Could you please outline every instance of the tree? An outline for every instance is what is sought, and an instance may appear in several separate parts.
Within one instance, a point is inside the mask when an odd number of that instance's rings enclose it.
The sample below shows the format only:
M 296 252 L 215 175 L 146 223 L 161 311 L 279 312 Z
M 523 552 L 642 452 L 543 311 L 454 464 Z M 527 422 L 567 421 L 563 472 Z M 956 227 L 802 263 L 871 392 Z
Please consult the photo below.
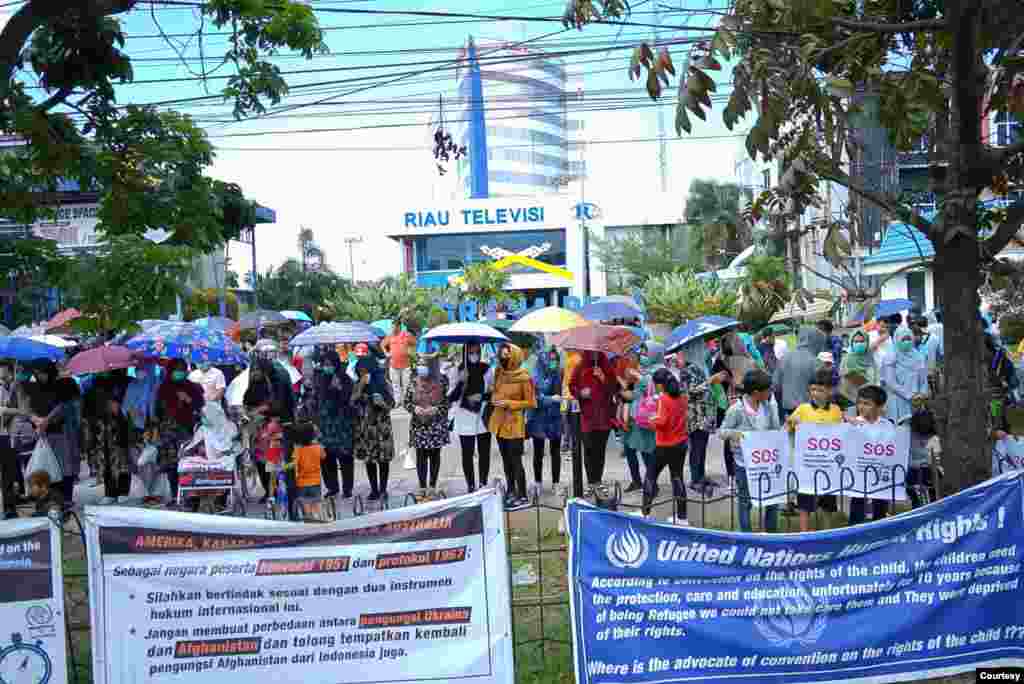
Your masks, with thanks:
M 488 305 L 492 301 L 500 307 L 512 301 L 515 297 L 507 290 L 510 280 L 510 275 L 505 271 L 497 269 L 487 262 L 468 264 L 463 271 L 463 280 L 459 288 L 459 293 L 462 299 L 476 302 L 479 311 L 485 311 Z
M 225 287 L 229 289 L 238 289 L 240 286 L 240 281 L 238 273 L 233 270 L 227 270 L 225 273 Z
M 58 188 L 61 181 L 76 180 L 82 189 L 101 192 L 98 229 L 110 236 L 141 235 L 151 228 L 171 231 L 171 241 L 208 251 L 253 223 L 255 209 L 236 186 L 208 178 L 203 173 L 212 160 L 212 148 L 203 131 L 184 115 L 150 106 L 116 105 L 114 85 L 132 82 L 133 73 L 119 16 L 148 5 L 138 0 L 93 0 L 85 3 L 60 0 L 28 0 L 18 7 L 0 32 L 0 133 L 17 136 L 26 143 L 0 158 L 0 217 L 28 224 L 51 213 L 60 198 Z M 203 23 L 195 29 L 200 41 L 206 24 L 231 33 L 222 59 L 236 70 L 221 94 L 234 102 L 236 118 L 264 112 L 267 103 L 276 104 L 288 89 L 280 71 L 268 58 L 282 49 L 295 50 L 308 57 L 325 48 L 312 8 L 295 0 L 210 0 L 200 4 Z M 38 81 L 44 95 L 34 99 L 25 83 Z
M 185 303 L 184 310 L 185 319 L 190 321 L 210 316 L 221 316 L 220 302 L 223 296 L 225 302 L 225 315 L 237 321 L 239 314 L 239 303 L 236 294 L 232 292 L 225 293 L 220 289 L 214 288 L 194 289 L 189 295 Z
M 738 317 L 752 328 L 757 329 L 764 327 L 778 310 L 783 308 L 790 302 L 792 283 L 792 278 L 784 258 L 767 255 L 754 255 L 743 263 L 744 275 L 739 285 L 740 300 L 738 304 Z
M 738 292 L 736 287 L 726 284 L 714 277 L 700 277 L 693 271 L 664 274 L 650 278 L 645 284 L 643 290 L 643 298 L 651 321 L 675 327 L 687 321 L 706 315 L 720 315 L 735 317 L 737 312 Z
M 618 289 L 626 290 L 642 286 L 649 278 L 668 273 L 673 273 L 696 267 L 687 240 L 673 237 L 654 230 L 644 230 L 604 239 L 591 237 L 594 253 L 607 275 L 616 277 Z
M 70 260 L 59 253 L 53 241 L 33 238 L 0 239 L 0 272 L 7 274 L 6 289 L 4 304 L 11 307 L 5 310 L 5 321 L 13 328 L 22 323 L 26 323 L 41 319 L 47 314 L 42 305 L 46 297 L 46 290 L 52 283 L 59 282 L 64 278 L 71 264 Z
M 695 246 L 704 257 L 708 269 L 724 267 L 753 242 L 749 223 L 743 217 L 741 203 L 752 199 L 749 193 L 732 183 L 721 183 L 715 180 L 693 179 L 687 197 L 685 214 L 687 224 L 693 233 Z
M 289 259 L 275 269 L 269 269 L 265 275 L 258 277 L 255 292 L 261 308 L 276 310 L 300 310 L 310 314 L 318 319 L 323 318 L 318 308 L 328 301 L 347 291 L 349 287 L 348 282 L 328 268 L 316 270 L 305 270 L 300 262 L 294 259 Z
M 733 59 L 732 90 L 721 116 L 730 129 L 748 117 L 754 121 L 745 141 L 750 155 L 780 160 L 786 170 L 774 197 L 793 209 L 818 200 L 815 185 L 822 178 L 846 187 L 852 195 L 881 209 L 887 216 L 915 226 L 932 244 L 937 299 L 944 312 L 946 409 L 940 417 L 947 479 L 958 489 L 984 478 L 989 471 L 987 369 L 978 312 L 980 291 L 988 266 L 1024 225 L 1024 202 L 1016 201 L 1003 210 L 986 209 L 978 204 L 983 191 L 1004 194 L 1008 186 L 1024 182 L 1024 138 L 998 148 L 982 137 L 983 115 L 1024 115 L 1024 17 L 1018 0 L 954 0 L 910 2 L 887 0 L 841 3 L 828 0 L 735 0 L 707 39 L 692 45 L 680 70 L 676 123 L 678 133 L 692 131 L 691 116 L 706 119 L 716 85 L 711 74 Z M 866 184 L 847 162 L 858 155 L 858 135 L 851 128 L 851 117 L 861 112 L 865 94 L 879 102 L 878 118 L 899 151 L 927 136 L 930 188 L 940 200 L 937 216 L 928 221 L 897 196 Z M 667 50 L 655 55 L 648 46 L 639 47 L 630 70 L 637 77 L 646 69 L 648 94 L 656 99 L 677 71 Z M 615 2 L 594 15 L 581 13 L 580 7 L 596 8 L 590 0 L 573 1 L 564 20 L 571 25 L 621 15 L 627 10 Z M 849 256 L 851 244 L 834 238 L 840 226 L 831 226 L 824 252 L 837 262 Z M 853 242 L 863 244 L 862 227 L 853 224 Z
M 128 329 L 140 320 L 162 317 L 166 312 L 174 309 L 176 297 L 185 293 L 183 286 L 192 267 L 192 260 L 196 254 L 191 248 L 164 244 L 156 244 L 135 236 L 117 236 L 111 238 L 93 253 L 75 259 L 68 270 L 63 283 L 69 305 L 78 308 L 84 315 L 74 323 L 76 328 L 93 333 L 107 333 Z
M 442 294 L 440 290 L 421 287 L 407 273 L 397 277 L 387 277 L 374 282 L 357 283 L 350 289 L 339 293 L 326 304 L 332 318 L 336 320 L 371 322 L 384 319 L 401 320 L 415 333 L 427 324 L 436 299 Z

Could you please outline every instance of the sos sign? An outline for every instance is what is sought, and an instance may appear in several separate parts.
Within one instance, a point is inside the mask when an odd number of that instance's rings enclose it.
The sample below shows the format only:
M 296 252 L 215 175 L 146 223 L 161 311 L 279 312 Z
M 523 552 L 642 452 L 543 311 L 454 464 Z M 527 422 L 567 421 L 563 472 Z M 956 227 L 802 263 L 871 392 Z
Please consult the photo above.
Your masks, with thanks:
M 808 437 L 806 444 L 806 451 L 842 451 L 843 447 L 842 439 L 837 437 Z
M 862 455 L 867 457 L 886 458 L 891 458 L 895 456 L 896 450 L 895 444 L 888 442 L 884 443 L 872 442 L 864 442 Z
M 751 465 L 773 465 L 781 462 L 782 454 L 780 449 L 755 449 L 750 452 L 750 459 Z

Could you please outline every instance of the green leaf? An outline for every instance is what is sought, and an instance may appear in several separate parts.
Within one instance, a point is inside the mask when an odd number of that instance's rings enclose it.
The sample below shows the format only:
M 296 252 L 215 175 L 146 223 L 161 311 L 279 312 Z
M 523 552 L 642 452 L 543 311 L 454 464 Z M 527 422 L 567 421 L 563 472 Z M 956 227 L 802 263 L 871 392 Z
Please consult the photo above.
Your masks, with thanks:
M 692 125 L 688 115 L 686 107 L 681 97 L 677 103 L 676 110 L 675 126 L 677 135 L 680 135 L 684 132 L 688 134 L 692 133 Z

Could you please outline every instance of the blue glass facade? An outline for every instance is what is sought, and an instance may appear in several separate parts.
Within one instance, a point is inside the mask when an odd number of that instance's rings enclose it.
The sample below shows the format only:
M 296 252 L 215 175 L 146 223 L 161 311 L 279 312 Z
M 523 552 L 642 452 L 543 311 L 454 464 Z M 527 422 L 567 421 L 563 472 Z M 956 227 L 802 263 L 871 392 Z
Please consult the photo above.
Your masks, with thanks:
M 550 250 L 536 258 L 540 261 L 559 266 L 566 266 L 566 236 L 564 230 L 529 231 L 465 234 L 446 234 L 413 238 L 416 274 L 446 272 L 450 275 L 462 269 L 468 264 L 493 261 L 493 259 L 482 252 L 480 247 L 501 248 L 513 253 L 517 253 L 530 247 L 550 243 Z

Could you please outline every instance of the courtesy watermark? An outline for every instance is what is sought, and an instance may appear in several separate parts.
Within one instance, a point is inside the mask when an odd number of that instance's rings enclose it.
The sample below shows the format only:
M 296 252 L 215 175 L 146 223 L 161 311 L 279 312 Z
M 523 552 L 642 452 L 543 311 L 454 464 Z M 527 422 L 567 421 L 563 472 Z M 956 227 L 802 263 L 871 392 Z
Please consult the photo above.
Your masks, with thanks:
M 1024 682 L 1024 668 L 980 668 L 976 670 L 976 676 L 975 681 L 979 684 L 983 682 Z

